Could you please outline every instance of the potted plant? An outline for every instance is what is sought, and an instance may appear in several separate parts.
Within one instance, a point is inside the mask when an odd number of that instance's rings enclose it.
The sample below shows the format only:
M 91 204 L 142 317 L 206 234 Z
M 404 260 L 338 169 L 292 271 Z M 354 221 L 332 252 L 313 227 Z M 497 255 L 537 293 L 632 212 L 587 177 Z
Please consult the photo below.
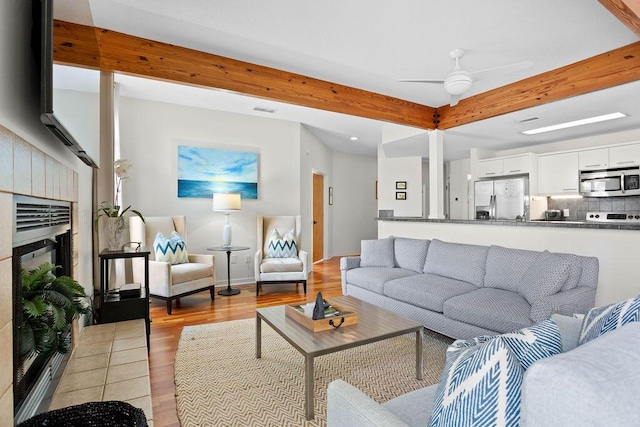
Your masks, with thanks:
M 45 263 L 32 271 L 22 270 L 22 307 L 23 311 L 21 352 L 24 359 L 39 354 L 67 353 L 69 349 L 69 341 L 64 332 L 69 329 L 73 320 L 90 311 L 90 306 L 85 302 L 86 295 L 84 289 L 79 283 L 69 276 L 56 277 L 53 272 L 57 267 L 50 263 Z
M 128 224 L 125 215 L 128 211 L 138 216 L 144 223 L 144 218 L 140 212 L 134 209 L 131 209 L 131 205 L 123 209 L 121 207 L 121 191 L 123 183 L 128 179 L 128 173 L 133 165 L 128 159 L 120 159 L 114 162 L 114 172 L 116 176 L 116 190 L 113 203 L 108 201 L 104 201 L 98 206 L 96 219 L 94 224 L 97 230 L 100 218 L 104 217 L 104 235 L 107 241 L 107 248 L 110 250 L 121 250 L 129 240 L 128 233 Z

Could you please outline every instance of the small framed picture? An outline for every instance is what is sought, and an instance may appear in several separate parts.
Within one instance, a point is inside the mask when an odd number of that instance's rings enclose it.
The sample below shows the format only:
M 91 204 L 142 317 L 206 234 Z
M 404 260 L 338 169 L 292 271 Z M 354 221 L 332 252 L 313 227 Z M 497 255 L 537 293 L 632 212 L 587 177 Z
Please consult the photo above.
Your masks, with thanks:
M 396 200 L 406 200 L 406 192 L 402 191 L 397 191 L 396 194 Z
M 378 200 L 378 182 L 376 179 L 375 186 L 375 199 Z
M 406 190 L 407 186 L 407 182 L 405 181 L 396 181 L 396 187 L 394 187 L 398 190 Z
M 329 205 L 333 205 L 333 187 L 329 187 L 329 197 L 328 201 Z

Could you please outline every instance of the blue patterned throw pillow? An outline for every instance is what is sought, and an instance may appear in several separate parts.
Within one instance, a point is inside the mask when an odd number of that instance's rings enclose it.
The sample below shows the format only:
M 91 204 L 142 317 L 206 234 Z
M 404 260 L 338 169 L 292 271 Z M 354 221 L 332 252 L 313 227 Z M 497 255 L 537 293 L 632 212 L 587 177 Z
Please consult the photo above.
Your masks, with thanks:
M 297 258 L 298 254 L 297 243 L 293 228 L 283 236 L 279 233 L 277 229 L 274 229 L 271 235 L 267 249 L 266 258 Z
M 579 341 L 579 345 L 583 344 L 619 327 L 627 323 L 640 321 L 640 295 L 619 303 L 601 307 L 592 308 L 586 315 L 583 320 Z
M 469 340 L 457 340 L 447 350 L 446 364 L 436 394 L 431 420 L 429 426 L 493 426 L 497 425 L 512 426 L 518 425 L 520 416 L 520 387 L 524 373 L 529 366 L 536 361 L 562 352 L 562 344 L 559 329 L 552 318 L 530 327 L 498 336 L 482 336 Z
M 164 236 L 161 232 L 158 232 L 154 240 L 153 249 L 154 247 L 155 257 L 156 261 L 163 262 L 168 262 L 172 264 L 176 264 L 189 263 L 186 244 L 182 236 L 174 230 L 168 238 Z

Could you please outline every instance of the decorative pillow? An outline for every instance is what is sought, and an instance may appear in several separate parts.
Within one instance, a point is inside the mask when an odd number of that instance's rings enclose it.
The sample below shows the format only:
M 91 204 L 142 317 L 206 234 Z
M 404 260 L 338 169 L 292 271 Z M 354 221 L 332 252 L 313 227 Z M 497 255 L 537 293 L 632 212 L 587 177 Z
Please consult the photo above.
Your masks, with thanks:
M 558 326 L 552 318 L 535 325 L 514 332 L 496 336 L 482 336 L 469 340 L 456 340 L 447 350 L 446 362 L 436 395 L 430 426 L 469 425 L 487 426 L 504 425 L 517 425 L 519 421 L 520 385 L 525 371 L 537 360 L 562 353 L 562 342 Z
M 640 295 L 619 303 L 601 307 L 592 308 L 586 315 L 583 320 L 579 341 L 579 345 L 583 344 L 608 332 L 616 329 L 627 323 L 640 321 Z
M 400 268 L 411 270 L 421 274 L 424 267 L 430 241 L 426 239 L 394 238 L 394 255 L 395 261 L 394 265 Z
M 284 237 L 279 233 L 277 229 L 274 229 L 270 237 L 265 258 L 297 258 L 298 256 L 297 244 L 294 231 L 293 229 L 286 233 Z
M 383 238 L 385 239 L 366 240 L 362 240 L 361 243 L 360 267 L 394 267 L 394 238 Z
M 154 247 L 155 257 L 156 261 L 163 262 L 168 262 L 172 264 L 177 264 L 188 263 L 188 257 L 186 243 L 181 235 L 173 230 L 169 238 L 165 237 L 161 232 L 158 232 L 154 240 L 153 249 Z
M 560 291 L 560 290 L 567 280 L 569 275 L 569 268 L 570 260 L 544 250 L 538 257 L 529 267 L 523 276 L 520 288 L 520 293 L 531 305 L 538 299 L 542 297 L 552 295 Z
M 508 426 L 518 426 L 520 414 L 521 387 L 524 371 L 508 345 L 499 337 L 486 343 L 468 348 L 464 346 L 454 352 L 447 351 L 447 362 L 451 356 L 450 368 L 444 373 L 437 392 L 429 425 L 430 427 L 445 426 L 475 426 L 479 427 Z

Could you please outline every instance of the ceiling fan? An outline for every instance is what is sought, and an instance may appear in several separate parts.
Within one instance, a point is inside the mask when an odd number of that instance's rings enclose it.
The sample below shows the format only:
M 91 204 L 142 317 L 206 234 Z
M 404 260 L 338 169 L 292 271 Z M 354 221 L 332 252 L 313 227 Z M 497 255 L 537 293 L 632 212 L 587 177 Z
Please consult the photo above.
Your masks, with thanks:
M 533 65 L 531 62 L 522 62 L 483 70 L 472 72 L 467 72 L 460 67 L 459 62 L 465 52 L 462 48 L 458 48 L 451 51 L 449 55 L 455 62 L 455 66 L 452 72 L 447 75 L 444 79 L 407 79 L 399 80 L 399 82 L 432 83 L 444 84 L 445 91 L 451 95 L 450 106 L 455 106 L 461 98 L 461 95 L 469 89 L 474 81 L 497 76 L 525 69 Z

